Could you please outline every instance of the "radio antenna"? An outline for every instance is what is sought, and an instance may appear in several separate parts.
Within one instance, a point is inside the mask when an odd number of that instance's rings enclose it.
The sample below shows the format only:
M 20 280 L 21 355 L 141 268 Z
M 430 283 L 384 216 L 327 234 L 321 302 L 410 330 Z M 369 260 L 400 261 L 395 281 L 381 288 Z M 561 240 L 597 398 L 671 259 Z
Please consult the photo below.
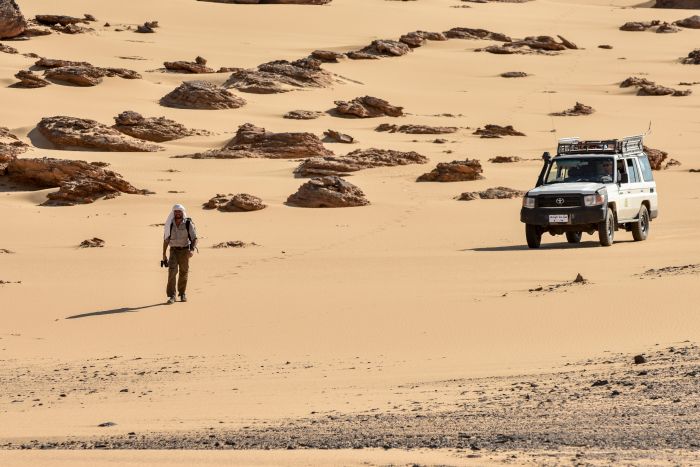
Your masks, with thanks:
M 650 119 L 649 125 L 647 131 L 642 135 L 645 136 L 652 134 L 652 122 Z

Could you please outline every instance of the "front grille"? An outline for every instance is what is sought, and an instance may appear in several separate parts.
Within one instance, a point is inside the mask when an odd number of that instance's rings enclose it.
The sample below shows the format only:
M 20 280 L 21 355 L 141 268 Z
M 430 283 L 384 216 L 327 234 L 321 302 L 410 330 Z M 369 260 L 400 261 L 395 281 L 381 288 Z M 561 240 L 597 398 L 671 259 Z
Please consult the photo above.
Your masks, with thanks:
M 562 207 L 577 207 L 582 206 L 582 195 L 545 195 L 537 197 L 537 207 L 544 207 L 555 208 Z

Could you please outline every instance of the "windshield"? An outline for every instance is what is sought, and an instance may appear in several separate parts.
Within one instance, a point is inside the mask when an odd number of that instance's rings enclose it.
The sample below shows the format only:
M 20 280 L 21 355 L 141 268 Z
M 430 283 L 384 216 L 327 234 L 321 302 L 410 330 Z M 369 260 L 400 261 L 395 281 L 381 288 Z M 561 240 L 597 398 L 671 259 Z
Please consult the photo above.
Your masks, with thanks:
M 614 181 L 613 158 L 587 158 L 578 158 L 554 159 L 551 165 L 544 184 L 584 182 L 611 183 Z

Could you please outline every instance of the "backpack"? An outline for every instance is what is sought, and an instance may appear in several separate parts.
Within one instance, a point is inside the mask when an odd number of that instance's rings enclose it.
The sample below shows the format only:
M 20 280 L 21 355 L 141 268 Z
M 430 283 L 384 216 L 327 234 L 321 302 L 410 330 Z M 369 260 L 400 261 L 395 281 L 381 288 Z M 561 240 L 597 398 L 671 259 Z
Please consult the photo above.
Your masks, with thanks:
M 188 237 L 190 244 L 192 244 L 192 239 L 190 231 L 190 227 L 192 222 L 192 219 L 188 217 L 188 218 L 185 219 L 185 225 Z M 170 224 L 170 234 L 172 237 L 172 231 L 174 223 L 175 225 L 174 219 Z

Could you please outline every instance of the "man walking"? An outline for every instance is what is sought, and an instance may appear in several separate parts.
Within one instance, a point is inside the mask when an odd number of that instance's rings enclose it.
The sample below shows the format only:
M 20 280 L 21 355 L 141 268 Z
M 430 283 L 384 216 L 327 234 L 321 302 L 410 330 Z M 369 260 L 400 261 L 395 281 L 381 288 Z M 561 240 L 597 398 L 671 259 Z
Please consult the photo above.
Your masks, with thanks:
M 181 302 L 187 302 L 186 291 L 189 268 L 189 260 L 193 255 L 197 242 L 196 230 L 193 221 L 187 217 L 185 207 L 177 203 L 172 209 L 164 225 L 163 259 L 168 265 L 169 271 L 166 293 L 168 297 L 167 305 L 175 303 L 176 283 Z M 170 257 L 165 256 L 169 245 L 170 247 Z

